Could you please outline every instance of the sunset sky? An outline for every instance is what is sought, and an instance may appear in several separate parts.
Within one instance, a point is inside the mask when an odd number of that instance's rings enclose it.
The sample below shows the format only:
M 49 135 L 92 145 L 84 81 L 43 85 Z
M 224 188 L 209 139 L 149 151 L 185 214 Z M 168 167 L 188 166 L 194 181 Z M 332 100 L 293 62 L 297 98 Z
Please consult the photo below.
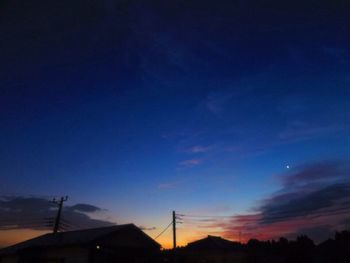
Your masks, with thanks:
M 350 30 L 349 1 L 296 0 L 292 1 L 258 0 L 209 1 L 201 0 L 148 1 L 118 0 L 63 0 L 57 1 L 35 0 L 29 1 L 5 0 L 0 2 L 0 247 L 46 232 L 44 219 L 55 215 L 55 206 L 47 200 L 69 195 L 63 214 L 72 229 L 107 225 L 111 223 L 134 223 L 152 237 L 157 236 L 170 222 L 173 209 L 179 214 L 178 246 L 210 234 L 243 241 L 253 238 L 265 239 L 283 236 L 293 238 L 302 232 L 317 240 L 325 239 L 337 229 L 350 227 Z M 157 239 L 164 247 L 172 247 L 170 229 Z

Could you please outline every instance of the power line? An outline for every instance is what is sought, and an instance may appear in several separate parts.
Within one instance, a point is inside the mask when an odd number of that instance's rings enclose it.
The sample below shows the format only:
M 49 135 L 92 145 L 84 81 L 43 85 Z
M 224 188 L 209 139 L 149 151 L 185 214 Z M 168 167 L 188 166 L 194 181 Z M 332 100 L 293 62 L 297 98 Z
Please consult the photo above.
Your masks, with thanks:
M 168 226 L 161 231 L 154 239 L 156 239 L 162 235 L 173 223 L 172 221 L 171 221 Z
M 200 218 L 231 218 L 235 216 L 237 215 L 226 215 L 228 216 L 220 215 L 199 215 L 183 214 L 175 214 L 180 217 L 179 218 L 183 217 Z

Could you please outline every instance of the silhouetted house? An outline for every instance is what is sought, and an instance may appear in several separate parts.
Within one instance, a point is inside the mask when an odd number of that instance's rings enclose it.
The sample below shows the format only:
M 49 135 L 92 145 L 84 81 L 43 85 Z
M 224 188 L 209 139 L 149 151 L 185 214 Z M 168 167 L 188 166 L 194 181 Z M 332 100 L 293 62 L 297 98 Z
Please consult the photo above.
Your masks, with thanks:
M 160 251 L 160 245 L 141 230 L 133 224 L 121 225 L 91 229 L 46 234 L 17 244 L 0 250 L 0 263 L 23 263 L 21 262 L 32 263 L 87 263 L 122 262 L 139 263 L 156 262 Z
M 211 250 L 230 251 L 239 248 L 240 244 L 237 242 L 230 241 L 220 237 L 208 235 L 207 237 L 190 243 L 189 242 L 186 248 L 190 250 L 208 250 L 213 251 Z
M 186 263 L 238 263 L 245 262 L 246 258 L 244 253 L 242 252 L 240 243 L 224 239 L 220 237 L 214 236 L 208 236 L 208 237 L 189 243 L 186 247 L 178 251 L 177 262 Z

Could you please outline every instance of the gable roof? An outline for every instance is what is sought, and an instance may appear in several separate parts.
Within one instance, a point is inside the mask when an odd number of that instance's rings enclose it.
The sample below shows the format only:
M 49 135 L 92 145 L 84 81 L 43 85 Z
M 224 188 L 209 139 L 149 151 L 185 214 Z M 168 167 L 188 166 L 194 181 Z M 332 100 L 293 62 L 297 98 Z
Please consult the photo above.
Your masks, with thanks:
M 52 247 L 56 246 L 59 247 L 65 246 L 84 245 L 88 245 L 115 234 L 120 236 L 122 238 L 127 236 L 127 235 L 136 231 L 138 240 L 136 240 L 141 246 L 154 247 L 160 248 L 159 244 L 147 235 L 140 229 L 133 224 L 126 224 L 124 225 L 119 225 L 89 229 L 80 230 L 46 234 L 14 245 L 0 250 L 0 254 L 11 254 L 15 253 L 19 251 L 31 248 Z
M 221 238 L 222 237 L 208 235 L 207 237 L 190 243 L 189 242 L 186 248 L 196 250 L 206 250 L 210 249 L 223 250 L 231 250 L 237 248 L 239 245 L 239 243 L 228 240 Z

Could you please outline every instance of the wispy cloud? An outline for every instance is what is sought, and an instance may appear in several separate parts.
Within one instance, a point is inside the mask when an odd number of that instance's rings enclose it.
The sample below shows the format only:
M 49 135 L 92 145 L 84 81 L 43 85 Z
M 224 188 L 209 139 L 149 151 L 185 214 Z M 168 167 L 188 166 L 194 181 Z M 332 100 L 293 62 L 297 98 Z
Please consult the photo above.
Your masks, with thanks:
M 321 161 L 310 164 L 297 167 L 291 172 L 288 176 L 282 177 L 283 183 L 284 188 L 300 185 L 307 185 L 313 182 L 322 182 L 323 184 L 327 182 L 337 182 L 338 180 L 345 179 L 349 176 L 350 167 L 346 161 L 340 160 L 328 160 L 324 161 Z
M 203 215 L 209 214 L 213 214 L 227 212 L 231 210 L 231 207 L 227 205 L 222 205 L 218 204 L 218 205 L 206 207 L 203 207 L 195 209 L 189 212 L 191 214 L 199 214 L 197 215 L 205 214 Z
M 281 141 L 289 142 L 293 142 L 297 141 L 306 140 L 319 137 L 324 136 L 342 131 L 346 129 L 346 125 L 336 125 L 328 123 L 323 124 L 317 123 L 319 124 L 313 124 L 297 121 L 292 121 L 286 128 L 279 132 L 278 137 Z
M 150 231 L 158 229 L 155 227 L 148 227 L 144 226 L 140 225 L 142 226 L 138 226 L 141 230 L 146 231 Z
M 200 165 L 202 163 L 202 159 L 190 159 L 182 161 L 179 164 L 180 167 L 192 167 Z
M 205 153 L 210 151 L 211 149 L 212 151 L 213 146 L 207 146 L 195 145 L 193 146 L 186 149 L 185 148 L 185 152 L 190 153 Z
M 228 92 L 224 93 L 219 93 L 209 94 L 206 98 L 204 102 L 204 104 L 207 110 L 216 115 L 220 115 L 223 111 L 226 105 L 230 100 L 233 96 L 233 92 Z

